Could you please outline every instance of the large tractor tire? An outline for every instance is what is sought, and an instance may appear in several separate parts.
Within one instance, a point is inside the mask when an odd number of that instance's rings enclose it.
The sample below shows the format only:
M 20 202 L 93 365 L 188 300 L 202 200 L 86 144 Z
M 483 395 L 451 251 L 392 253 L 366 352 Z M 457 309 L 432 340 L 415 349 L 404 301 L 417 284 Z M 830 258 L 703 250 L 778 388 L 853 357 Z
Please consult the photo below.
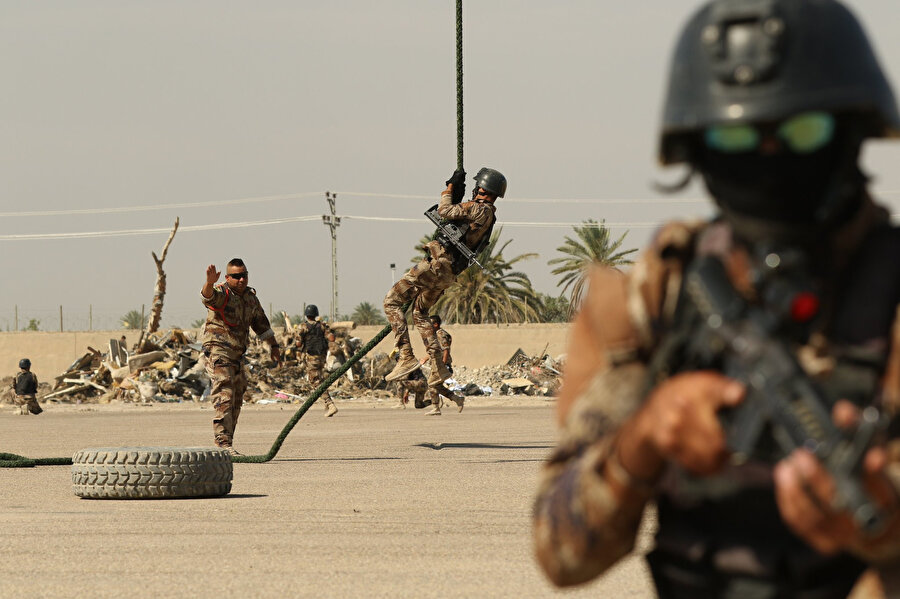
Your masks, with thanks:
M 95 448 L 78 451 L 72 458 L 72 480 L 75 494 L 82 498 L 119 499 L 206 497 L 222 496 L 230 492 L 233 470 L 231 458 L 226 451 L 218 448 L 140 447 Z

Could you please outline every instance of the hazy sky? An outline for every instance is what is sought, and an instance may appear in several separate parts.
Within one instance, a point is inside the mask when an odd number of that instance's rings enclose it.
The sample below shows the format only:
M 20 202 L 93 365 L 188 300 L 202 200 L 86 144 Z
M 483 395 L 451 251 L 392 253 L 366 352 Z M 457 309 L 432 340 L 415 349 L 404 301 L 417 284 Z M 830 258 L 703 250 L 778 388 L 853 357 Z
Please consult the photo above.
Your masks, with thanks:
M 163 325 L 187 324 L 205 314 L 198 297 L 206 265 L 243 256 L 263 304 L 297 314 L 305 301 L 329 311 L 331 292 L 331 237 L 319 218 L 326 210 L 325 190 L 337 191 L 339 215 L 419 219 L 413 223 L 345 219 L 339 230 L 339 310 L 347 314 L 362 300 L 378 305 L 391 284 L 390 262 L 406 269 L 417 240 L 432 229 L 421 213 L 436 200 L 456 162 L 455 1 L 393 0 L 146 2 L 83 1 L 0 2 L 0 113 L 4 143 L 0 149 L 0 249 L 7 265 L 0 296 L 0 329 L 11 327 L 16 304 L 21 328 L 29 318 L 40 318 L 42 329 L 59 330 L 58 306 L 63 304 L 67 329 L 86 328 L 91 305 L 95 328 L 115 328 L 120 314 L 151 303 L 156 274 L 150 251 L 159 251 L 168 233 L 75 239 L 11 240 L 9 235 L 168 229 L 177 215 L 185 229 L 176 235 L 165 266 L 169 281 Z M 656 223 L 675 217 L 710 213 L 703 192 L 698 186 L 678 196 L 662 198 L 649 187 L 652 180 L 672 181 L 680 174 L 656 168 L 656 135 L 670 51 L 679 27 L 700 3 L 695 0 L 581 1 L 468 0 L 465 4 L 465 163 L 471 176 L 483 164 L 501 170 L 509 179 L 508 197 L 497 205 L 509 256 L 536 251 L 540 257 L 522 265 L 540 292 L 558 292 L 548 264 L 570 227 L 515 226 L 511 223 L 573 223 L 587 218 L 606 219 L 631 247 L 642 247 Z M 892 82 L 900 82 L 900 4 L 893 0 L 860 0 L 850 3 L 867 28 Z M 900 144 L 878 142 L 866 147 L 865 163 L 883 200 L 900 212 Z M 316 220 L 192 232 L 188 227 L 302 217 Z M 125 208 L 198 203 L 208 206 L 121 211 Z M 11 213 L 90 210 L 94 213 L 24 216 Z

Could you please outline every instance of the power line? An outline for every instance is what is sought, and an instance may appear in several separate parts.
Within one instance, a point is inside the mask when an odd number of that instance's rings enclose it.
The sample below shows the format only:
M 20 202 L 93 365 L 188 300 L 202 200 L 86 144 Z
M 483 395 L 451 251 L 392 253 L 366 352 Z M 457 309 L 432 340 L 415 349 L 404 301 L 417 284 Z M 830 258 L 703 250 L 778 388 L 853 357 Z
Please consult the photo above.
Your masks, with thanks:
M 123 207 L 54 210 L 36 211 L 6 212 L 0 213 L 0 217 L 54 216 L 88 214 L 109 214 L 190 208 L 210 207 L 268 202 L 307 197 L 319 196 L 321 192 L 303 192 L 289 194 L 243 198 L 228 200 L 220 200 L 201 202 L 163 204 Z
M 138 235 L 146 235 L 162 233 L 170 231 L 172 227 L 162 228 L 138 229 L 103 231 L 58 233 L 16 234 L 0 235 L 0 240 L 14 241 L 19 240 L 64 239 L 87 238 L 99 238 Z M 212 224 L 204 225 L 184 226 L 179 228 L 179 232 L 189 232 L 234 229 L 288 223 L 320 220 L 321 216 L 298 216 L 264 220 Z
M 139 206 L 30 211 L 0 212 L 0 218 L 56 216 L 102 214 L 117 214 L 166 210 L 229 206 L 270 202 L 321 196 L 321 192 L 300 192 L 297 193 L 200 202 L 143 205 Z M 501 204 L 558 204 L 611 205 L 684 204 L 705 204 L 710 202 L 710 198 L 677 198 L 667 197 L 645 198 L 516 198 L 503 198 Z M 366 197 L 388 199 L 425 200 L 437 200 L 437 195 L 421 195 L 391 194 L 371 192 L 349 192 L 341 191 L 342 195 L 353 197 Z M 873 191 L 875 197 L 900 195 L 900 190 Z
M 0 235 L 0 241 L 14 241 L 64 239 L 97 238 L 156 234 L 170 232 L 170 227 L 160 228 L 61 233 L 16 234 Z M 209 231 L 255 227 L 300 222 L 321 221 L 322 215 L 309 215 L 265 220 L 222 223 L 179 227 L 179 231 L 186 232 Z M 501 227 L 522 228 L 569 228 L 587 226 L 584 221 L 570 222 L 513 221 L 497 222 Z M 610 229 L 647 229 L 656 228 L 673 219 L 665 219 L 656 221 L 601 222 L 597 224 Z M 387 217 L 342 215 L 341 219 L 350 220 L 417 224 L 423 225 L 428 223 L 422 218 Z M 891 217 L 895 222 L 900 221 L 900 213 L 892 213 Z

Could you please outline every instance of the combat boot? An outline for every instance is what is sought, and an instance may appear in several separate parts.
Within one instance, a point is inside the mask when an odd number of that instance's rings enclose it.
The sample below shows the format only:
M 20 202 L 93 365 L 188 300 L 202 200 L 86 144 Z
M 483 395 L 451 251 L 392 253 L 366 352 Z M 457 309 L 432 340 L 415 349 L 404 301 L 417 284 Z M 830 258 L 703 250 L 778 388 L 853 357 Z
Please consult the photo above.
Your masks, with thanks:
M 442 401 L 440 397 L 433 401 L 433 408 L 424 415 L 435 416 L 441 415 L 441 411 Z
M 338 411 L 333 401 L 329 397 L 325 401 L 325 407 L 326 409 L 325 413 L 325 417 L 331 417 L 335 415 Z
M 395 381 L 404 377 L 419 367 L 419 362 L 410 350 L 409 357 L 404 358 L 402 352 L 400 355 L 400 360 L 394 368 L 394 369 L 385 375 L 384 379 L 388 382 Z
M 33 400 L 27 404 L 27 410 L 32 414 L 37 415 L 43 412 L 43 410 L 37 401 Z
M 424 399 L 424 400 L 417 396 L 414 403 L 416 409 L 422 409 L 432 404 L 432 399 Z
M 458 408 L 458 412 L 462 412 L 465 402 L 465 398 L 462 396 L 456 394 L 452 394 L 451 400 L 456 404 Z

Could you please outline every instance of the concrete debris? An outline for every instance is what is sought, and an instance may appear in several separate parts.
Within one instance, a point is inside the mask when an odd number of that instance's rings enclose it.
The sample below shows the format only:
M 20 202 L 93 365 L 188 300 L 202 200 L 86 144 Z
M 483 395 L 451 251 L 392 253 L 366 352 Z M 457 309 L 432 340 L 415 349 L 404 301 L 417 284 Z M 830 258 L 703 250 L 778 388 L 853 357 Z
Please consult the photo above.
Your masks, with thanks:
M 144 352 L 138 353 L 136 346 L 130 350 L 116 340 L 110 340 L 108 354 L 91 348 L 52 381 L 40 383 L 38 396 L 41 401 L 76 403 L 108 403 L 112 401 L 143 403 L 160 402 L 206 402 L 209 394 L 209 380 L 205 372 L 206 360 L 201 346 L 189 331 L 175 329 L 146 337 L 143 341 Z M 514 395 L 553 396 L 558 392 L 562 358 L 552 359 L 546 354 L 533 358 L 519 348 L 505 365 L 477 368 L 454 366 L 454 375 L 445 384 L 454 391 L 466 395 Z M 245 401 L 252 403 L 302 403 L 316 387 L 307 383 L 305 365 L 296 350 L 295 331 L 289 326 L 281 335 L 280 342 L 284 349 L 282 362 L 277 364 L 271 360 L 267 343 L 253 342 L 245 357 L 249 385 Z M 385 383 L 384 378 L 393 368 L 395 361 L 383 352 L 373 352 L 363 358 L 328 389 L 332 398 L 342 400 L 363 396 L 385 399 L 399 397 L 398 383 Z M 336 339 L 330 342 L 325 370 L 332 373 L 362 346 L 362 341 L 351 334 L 356 325 L 352 321 L 332 324 Z M 12 376 L 0 380 L 0 402 L 13 402 Z

